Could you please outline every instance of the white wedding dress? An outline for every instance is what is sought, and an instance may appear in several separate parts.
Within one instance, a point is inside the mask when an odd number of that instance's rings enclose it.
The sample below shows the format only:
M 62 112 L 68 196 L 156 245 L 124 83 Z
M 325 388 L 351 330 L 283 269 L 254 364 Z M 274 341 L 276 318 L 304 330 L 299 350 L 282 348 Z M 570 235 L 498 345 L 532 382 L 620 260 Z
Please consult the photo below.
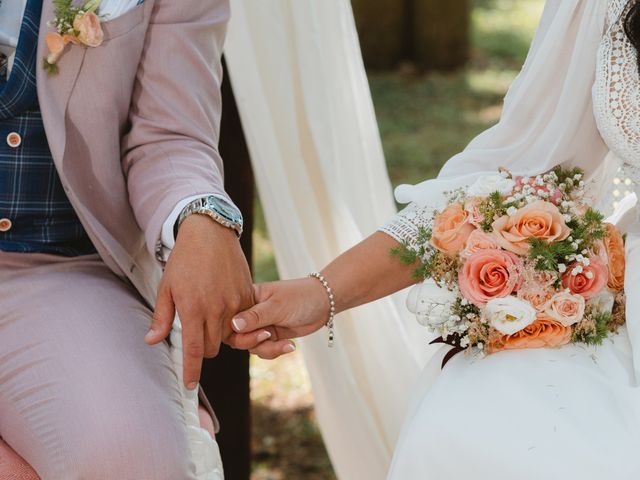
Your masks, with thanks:
M 464 479 L 519 480 L 596 480 L 640 480 L 640 316 L 640 230 L 635 210 L 629 210 L 619 223 L 627 232 L 627 327 L 597 348 L 570 345 L 555 349 L 535 349 L 500 352 L 481 359 L 458 354 L 439 370 L 446 347 L 427 366 L 421 378 L 401 434 L 388 478 L 392 480 L 460 480 Z M 607 201 L 612 177 L 623 167 L 627 176 L 640 183 L 640 88 L 635 52 L 623 32 L 622 19 L 628 0 L 549 0 L 525 66 L 507 95 L 500 124 L 476 138 L 465 151 L 448 162 L 438 178 L 416 186 L 400 186 L 396 193 L 399 201 L 412 204 L 382 229 L 399 240 L 413 240 L 418 225 L 424 224 L 431 209 L 441 205 L 438 192 L 470 183 L 479 173 L 505 166 L 518 173 L 539 173 L 565 163 L 581 166 L 592 177 L 594 201 Z

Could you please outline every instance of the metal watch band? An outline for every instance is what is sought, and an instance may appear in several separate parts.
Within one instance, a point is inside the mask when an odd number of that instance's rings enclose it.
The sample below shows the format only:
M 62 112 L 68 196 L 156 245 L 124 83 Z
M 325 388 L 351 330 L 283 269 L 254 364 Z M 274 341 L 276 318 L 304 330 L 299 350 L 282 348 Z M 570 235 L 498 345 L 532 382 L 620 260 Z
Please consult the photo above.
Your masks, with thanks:
M 193 214 L 200 214 L 208 216 L 218 223 L 235 231 L 239 238 L 243 230 L 242 218 L 241 213 L 224 201 L 216 197 L 209 196 L 196 199 L 185 206 L 181 212 L 176 223 L 175 234 L 183 221 L 189 216 Z M 222 211 L 225 206 L 228 211 L 233 209 L 234 218 Z

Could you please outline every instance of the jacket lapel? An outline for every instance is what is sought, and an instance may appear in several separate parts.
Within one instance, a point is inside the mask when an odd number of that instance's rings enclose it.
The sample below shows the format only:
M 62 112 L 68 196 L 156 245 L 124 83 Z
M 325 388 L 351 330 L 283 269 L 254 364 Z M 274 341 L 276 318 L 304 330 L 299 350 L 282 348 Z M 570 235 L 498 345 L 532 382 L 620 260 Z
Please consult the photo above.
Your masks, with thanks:
M 70 96 L 82 65 L 86 50 L 82 47 L 70 44 L 58 62 L 59 72 L 55 75 L 48 75 L 42 66 L 42 62 L 48 53 L 45 41 L 46 33 L 52 30 L 46 23 L 54 18 L 53 5 L 53 0 L 44 0 L 38 42 L 38 60 L 36 78 L 39 103 L 43 121 L 54 161 L 60 172 L 66 144 L 65 115 Z

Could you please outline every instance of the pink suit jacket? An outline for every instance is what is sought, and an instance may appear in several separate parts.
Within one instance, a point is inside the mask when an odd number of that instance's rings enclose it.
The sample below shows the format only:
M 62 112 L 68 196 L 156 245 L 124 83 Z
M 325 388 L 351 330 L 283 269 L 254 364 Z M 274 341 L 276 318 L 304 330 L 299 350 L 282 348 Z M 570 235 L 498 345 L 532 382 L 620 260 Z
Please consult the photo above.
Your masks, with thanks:
M 224 195 L 222 162 L 217 149 L 221 108 L 220 87 L 222 72 L 220 61 L 229 11 L 228 0 L 146 0 L 121 16 L 103 23 L 105 37 L 102 46 L 91 48 L 69 45 L 59 61 L 59 73 L 51 77 L 38 65 L 37 82 L 40 106 L 52 154 L 64 188 L 80 219 L 102 258 L 115 274 L 130 281 L 152 307 L 155 303 L 157 286 L 162 273 L 161 266 L 154 255 L 163 224 L 178 201 L 191 195 L 215 192 Z M 40 58 L 46 57 L 45 34 L 52 29 L 46 23 L 53 18 L 53 1 L 44 0 L 38 52 Z

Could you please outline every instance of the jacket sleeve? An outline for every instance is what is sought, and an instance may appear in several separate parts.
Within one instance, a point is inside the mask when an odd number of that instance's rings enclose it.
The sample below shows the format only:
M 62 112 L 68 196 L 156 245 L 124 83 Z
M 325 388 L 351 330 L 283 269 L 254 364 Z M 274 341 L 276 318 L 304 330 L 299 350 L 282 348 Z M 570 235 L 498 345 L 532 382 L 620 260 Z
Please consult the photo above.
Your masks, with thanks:
M 218 152 L 218 145 L 221 109 L 222 51 L 229 14 L 228 0 L 155 0 L 133 93 L 129 119 L 130 129 L 123 139 L 123 170 L 126 176 L 130 202 L 137 220 L 144 232 L 148 251 L 155 256 L 163 224 L 180 200 L 193 195 L 214 193 L 229 198 L 224 190 L 222 161 Z

